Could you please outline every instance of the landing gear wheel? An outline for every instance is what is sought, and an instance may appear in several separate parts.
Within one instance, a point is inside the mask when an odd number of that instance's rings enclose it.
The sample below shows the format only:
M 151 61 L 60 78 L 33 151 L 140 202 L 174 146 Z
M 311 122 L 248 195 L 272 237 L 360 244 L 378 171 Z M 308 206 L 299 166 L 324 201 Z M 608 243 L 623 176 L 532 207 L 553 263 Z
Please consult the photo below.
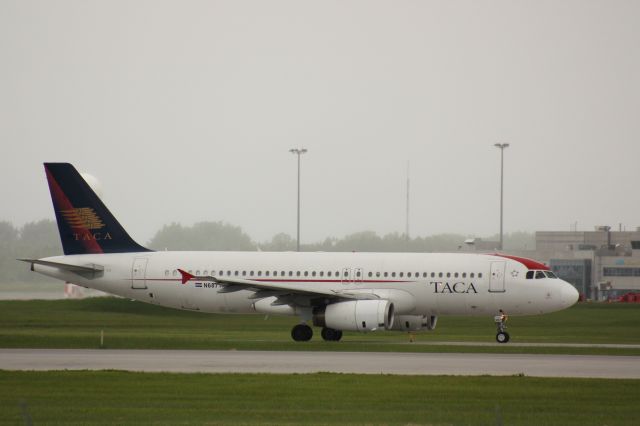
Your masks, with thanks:
M 291 335 L 294 341 L 310 341 L 313 335 L 313 331 L 311 327 L 305 324 L 299 324 L 294 326 L 291 332 Z
M 496 341 L 499 343 L 506 343 L 508 342 L 510 337 L 508 333 L 506 332 L 498 332 L 496 336 Z
M 341 330 L 337 330 L 330 328 L 327 327 L 323 328 L 321 332 L 322 338 L 326 341 L 338 341 L 341 339 L 342 335 L 342 331 Z

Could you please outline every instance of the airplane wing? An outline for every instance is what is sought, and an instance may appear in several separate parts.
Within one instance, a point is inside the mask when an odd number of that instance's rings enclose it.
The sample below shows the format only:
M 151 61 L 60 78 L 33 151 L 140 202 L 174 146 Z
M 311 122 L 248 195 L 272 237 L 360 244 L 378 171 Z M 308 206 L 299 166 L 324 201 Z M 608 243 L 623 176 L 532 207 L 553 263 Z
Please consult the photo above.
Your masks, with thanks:
M 377 295 L 370 293 L 362 293 L 327 289 L 309 288 L 309 285 L 297 283 L 290 283 L 284 284 L 254 280 L 250 280 L 228 277 L 220 278 L 212 276 L 195 276 L 184 270 L 178 269 L 182 277 L 182 284 L 186 284 L 189 281 L 196 281 L 200 280 L 222 285 L 222 289 L 218 290 L 219 293 L 229 293 L 241 290 L 250 290 L 256 292 L 252 298 L 257 299 L 273 296 L 280 298 L 291 295 L 306 296 L 313 298 L 363 299 L 380 299 Z

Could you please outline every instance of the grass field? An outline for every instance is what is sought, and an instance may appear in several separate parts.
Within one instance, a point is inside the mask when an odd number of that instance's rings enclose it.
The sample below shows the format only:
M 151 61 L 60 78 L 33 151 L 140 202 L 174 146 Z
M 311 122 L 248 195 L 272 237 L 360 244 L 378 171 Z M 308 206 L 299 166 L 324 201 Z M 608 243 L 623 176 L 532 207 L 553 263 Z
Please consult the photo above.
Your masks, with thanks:
M 95 372 L 0 372 L 0 423 L 25 424 L 29 418 L 36 424 L 329 424 L 528 425 L 637 425 L 638 381 L 626 380 L 529 378 L 525 377 L 442 377 L 347 375 L 322 373 L 307 375 L 175 374 L 132 373 L 111 371 Z
M 296 319 L 289 317 L 271 317 L 266 320 L 262 315 L 216 315 L 174 310 L 118 298 L 94 298 L 82 300 L 34 301 L 0 301 L 0 347 L 83 348 L 95 348 L 99 346 L 100 331 L 105 330 L 105 347 L 114 348 L 281 350 L 319 350 L 443 352 L 558 353 L 640 355 L 640 349 L 564 348 L 519 348 L 508 344 L 497 347 L 457 347 L 444 344 L 438 346 L 422 345 L 418 342 L 444 341 L 494 342 L 495 329 L 491 318 L 441 317 L 436 331 L 416 334 L 418 344 L 408 344 L 406 332 L 345 333 L 342 342 L 323 342 L 316 331 L 313 341 L 304 343 L 291 341 L 289 332 Z M 625 343 L 640 344 L 640 305 L 618 304 L 578 304 L 570 309 L 553 314 L 527 317 L 512 317 L 508 323 L 513 342 L 562 343 Z

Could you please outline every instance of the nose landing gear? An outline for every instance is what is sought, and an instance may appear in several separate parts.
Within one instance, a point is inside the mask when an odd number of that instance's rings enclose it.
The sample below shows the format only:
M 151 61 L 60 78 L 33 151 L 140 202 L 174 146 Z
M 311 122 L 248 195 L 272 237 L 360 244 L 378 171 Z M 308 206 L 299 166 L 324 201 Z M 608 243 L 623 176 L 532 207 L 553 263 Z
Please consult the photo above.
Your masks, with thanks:
M 496 335 L 496 341 L 499 343 L 506 343 L 508 342 L 510 337 L 508 333 L 503 331 L 498 331 L 498 332 Z
M 500 309 L 500 315 L 494 316 L 494 321 L 497 327 L 496 341 L 499 343 L 507 343 L 510 338 L 509 334 L 505 331 L 506 329 L 506 325 L 507 315 Z

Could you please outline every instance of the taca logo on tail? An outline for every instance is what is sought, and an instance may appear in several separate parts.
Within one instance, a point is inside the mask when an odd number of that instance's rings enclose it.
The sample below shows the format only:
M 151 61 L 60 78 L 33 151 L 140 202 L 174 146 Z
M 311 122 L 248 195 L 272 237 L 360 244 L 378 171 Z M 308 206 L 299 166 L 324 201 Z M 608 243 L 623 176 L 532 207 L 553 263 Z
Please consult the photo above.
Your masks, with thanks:
M 64 255 L 77 254 L 118 253 L 133 252 L 145 252 L 150 251 L 135 242 L 127 233 L 91 188 L 72 165 L 67 163 L 45 163 L 45 169 L 63 247 Z

